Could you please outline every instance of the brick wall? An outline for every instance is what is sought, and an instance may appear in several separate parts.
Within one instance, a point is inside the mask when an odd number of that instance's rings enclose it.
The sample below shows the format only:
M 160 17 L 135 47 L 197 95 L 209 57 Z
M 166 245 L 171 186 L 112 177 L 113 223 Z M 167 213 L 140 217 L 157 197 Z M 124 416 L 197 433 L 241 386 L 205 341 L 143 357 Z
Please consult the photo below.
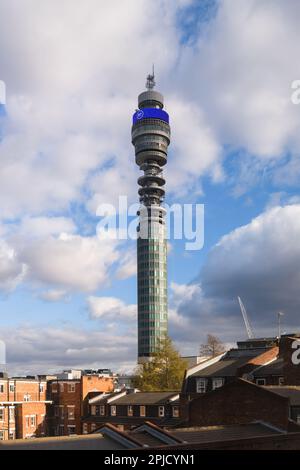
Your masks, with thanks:
M 297 351 L 292 347 L 297 339 L 297 337 L 291 337 L 283 336 L 280 340 L 280 355 L 284 361 L 283 371 L 284 379 L 284 385 L 300 385 L 300 364 L 294 364 L 292 358 L 293 360 L 293 354 Z M 298 337 L 298 344 L 300 344 L 300 338 Z M 300 358 L 300 354 L 298 354 L 299 359 Z
M 114 384 L 112 378 L 95 376 L 84 376 L 79 380 L 57 380 L 49 382 L 48 387 L 48 396 L 53 402 L 48 411 L 50 426 L 50 435 L 59 435 L 82 434 L 82 427 L 81 418 L 88 413 L 88 394 L 91 392 L 109 392 L 113 391 Z
M 88 400 L 88 394 L 92 392 L 105 392 L 109 393 L 114 391 L 114 385 L 113 378 L 109 377 L 89 376 L 83 376 L 81 380 L 81 384 L 82 392 L 81 390 L 82 398 L 82 416 L 86 415 L 89 411 Z
M 10 379 L 0 378 L 0 439 L 6 440 L 26 437 L 26 435 L 39 436 L 43 435 L 45 426 L 46 404 L 44 403 L 46 399 L 46 382 L 37 380 L 25 379 Z M 26 432 L 26 422 L 25 413 L 26 411 L 32 418 L 30 425 Z
M 208 426 L 224 424 L 224 425 L 249 423 L 257 420 L 264 421 L 282 429 L 287 429 L 289 416 L 289 399 L 275 394 L 242 379 L 237 379 L 236 381 L 212 392 L 202 395 L 186 404 L 188 411 L 188 424 L 194 426 Z
M 16 421 L 17 425 L 16 427 L 17 431 L 16 438 L 19 439 L 23 439 L 31 437 L 42 437 L 47 435 L 46 414 L 46 403 L 41 403 L 29 402 L 17 406 L 16 411 Z

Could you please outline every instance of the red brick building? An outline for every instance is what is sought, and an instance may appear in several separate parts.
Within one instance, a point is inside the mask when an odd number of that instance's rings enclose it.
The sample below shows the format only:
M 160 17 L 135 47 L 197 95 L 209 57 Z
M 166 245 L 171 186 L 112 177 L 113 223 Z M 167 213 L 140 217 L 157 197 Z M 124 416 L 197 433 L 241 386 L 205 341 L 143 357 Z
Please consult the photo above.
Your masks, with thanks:
M 105 377 L 97 375 L 83 375 L 80 379 L 68 380 L 53 380 L 48 382 L 48 397 L 52 403 L 48 408 L 49 432 L 49 436 L 61 436 L 78 434 L 82 434 L 82 426 L 81 419 L 88 411 L 88 401 L 89 395 L 95 393 L 112 392 L 114 388 L 114 381 L 112 377 Z
M 46 382 L 30 378 L 14 378 L 0 377 L 0 440 L 20 439 L 36 437 L 42 437 L 47 435 L 47 430 L 46 409 L 48 402 L 46 396 L 47 389 Z
M 96 430 L 105 423 L 109 423 L 119 427 L 121 429 L 131 429 L 142 423 L 146 420 L 150 420 L 153 423 L 163 426 L 173 427 L 180 423 L 179 393 L 175 391 L 173 392 L 141 392 L 133 390 L 127 391 L 125 390 L 118 393 L 100 395 L 90 398 L 89 403 L 89 410 L 83 418 L 83 433 L 86 434 Z

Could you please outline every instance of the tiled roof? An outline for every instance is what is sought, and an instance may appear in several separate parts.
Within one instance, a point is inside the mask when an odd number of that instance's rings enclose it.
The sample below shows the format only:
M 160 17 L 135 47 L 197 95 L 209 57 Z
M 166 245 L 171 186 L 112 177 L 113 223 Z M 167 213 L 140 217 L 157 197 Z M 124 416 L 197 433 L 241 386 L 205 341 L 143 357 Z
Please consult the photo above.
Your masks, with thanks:
M 121 392 L 103 393 L 99 393 L 98 391 L 98 396 L 89 396 L 89 403 L 94 405 L 98 405 L 99 404 L 103 405 L 107 403 L 107 400 L 119 395 L 120 393 Z
M 263 377 L 273 375 L 277 375 L 279 376 L 283 374 L 283 365 L 284 363 L 283 358 L 279 358 L 274 361 L 269 364 L 268 364 L 253 371 L 253 376 L 256 377 Z
M 169 402 L 173 397 L 179 394 L 179 392 L 139 392 L 135 393 L 130 393 L 118 399 L 114 400 L 113 404 L 116 405 L 156 405 L 165 404 Z
M 248 356 L 233 358 L 229 358 L 228 359 L 226 355 L 224 358 L 217 362 L 192 374 L 193 377 L 210 377 L 214 376 L 227 377 L 232 376 L 232 377 L 236 376 L 237 369 L 248 362 L 254 356 Z

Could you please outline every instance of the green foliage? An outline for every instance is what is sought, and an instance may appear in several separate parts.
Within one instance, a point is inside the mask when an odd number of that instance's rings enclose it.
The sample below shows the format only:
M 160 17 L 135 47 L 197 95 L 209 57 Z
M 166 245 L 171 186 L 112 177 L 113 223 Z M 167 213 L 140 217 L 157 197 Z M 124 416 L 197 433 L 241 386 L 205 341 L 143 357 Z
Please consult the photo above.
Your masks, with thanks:
M 143 364 L 137 369 L 134 381 L 134 386 L 142 391 L 176 391 L 181 389 L 183 379 L 186 368 L 187 369 L 188 365 L 187 361 L 183 360 L 173 345 L 170 338 L 167 337 L 161 341 L 159 351 L 154 356 L 151 362 Z

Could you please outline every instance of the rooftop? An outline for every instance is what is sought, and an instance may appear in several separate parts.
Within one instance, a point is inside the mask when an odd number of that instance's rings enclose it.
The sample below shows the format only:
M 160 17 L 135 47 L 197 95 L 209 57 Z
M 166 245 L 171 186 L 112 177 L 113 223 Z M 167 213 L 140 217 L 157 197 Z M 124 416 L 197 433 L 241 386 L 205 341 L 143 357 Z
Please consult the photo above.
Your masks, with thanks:
M 264 386 L 265 389 L 272 392 L 282 396 L 290 399 L 290 402 L 291 406 L 300 406 L 300 386 Z
M 119 405 L 156 405 L 168 403 L 169 401 L 178 396 L 179 392 L 175 391 L 173 392 L 142 392 L 130 393 L 115 400 L 113 403 Z
M 283 373 L 283 367 L 284 363 L 283 358 L 278 358 L 272 362 L 253 371 L 252 373 L 254 377 L 261 377 L 271 375 L 276 375 L 281 376 Z
M 207 377 L 216 376 L 225 377 L 232 376 L 232 377 L 236 376 L 237 369 L 239 368 L 253 358 L 253 356 L 233 357 L 229 357 L 226 355 L 221 360 L 210 365 L 192 374 L 192 376 Z
M 263 423 L 259 422 L 255 423 L 236 425 L 222 426 L 200 427 L 184 428 L 173 430 L 172 434 L 184 441 L 188 443 L 193 443 L 208 442 L 230 440 L 265 436 L 279 433 L 280 432 Z

